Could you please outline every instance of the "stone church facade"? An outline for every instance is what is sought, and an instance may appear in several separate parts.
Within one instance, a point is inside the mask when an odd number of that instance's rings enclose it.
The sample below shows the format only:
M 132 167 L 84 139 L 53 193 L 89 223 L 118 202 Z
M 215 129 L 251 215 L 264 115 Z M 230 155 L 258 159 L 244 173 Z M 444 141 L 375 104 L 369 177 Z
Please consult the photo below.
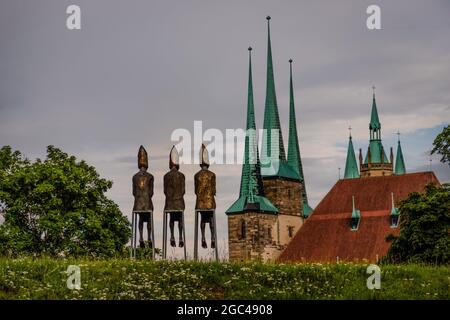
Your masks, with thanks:
M 229 257 L 231 261 L 251 260 L 274 261 L 289 244 L 306 219 L 312 211 L 308 203 L 301 161 L 296 122 L 292 78 L 292 60 L 290 60 L 290 107 L 288 152 L 286 156 L 280 123 L 275 89 L 270 36 L 270 17 L 267 17 L 268 37 L 267 62 L 267 85 L 264 117 L 262 150 L 260 156 L 255 135 L 248 134 L 256 130 L 253 97 L 252 68 L 251 61 L 251 48 L 249 48 L 249 70 L 247 112 L 247 135 L 245 140 L 244 163 L 242 169 L 240 192 L 239 197 L 227 211 L 228 221 Z M 271 137 L 272 133 L 277 133 L 278 137 Z

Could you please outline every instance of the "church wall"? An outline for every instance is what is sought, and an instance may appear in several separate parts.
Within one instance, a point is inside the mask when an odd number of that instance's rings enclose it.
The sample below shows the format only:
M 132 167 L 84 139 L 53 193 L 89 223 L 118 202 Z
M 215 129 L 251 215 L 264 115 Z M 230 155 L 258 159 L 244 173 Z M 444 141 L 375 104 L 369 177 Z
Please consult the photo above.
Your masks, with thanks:
M 277 231 L 277 215 L 254 212 L 247 212 L 242 214 L 230 215 L 228 217 L 229 261 L 256 260 L 260 260 L 264 261 L 273 260 L 274 252 L 279 252 L 275 255 L 277 256 L 281 253 L 276 241 L 278 236 Z M 246 225 L 242 229 L 242 223 Z

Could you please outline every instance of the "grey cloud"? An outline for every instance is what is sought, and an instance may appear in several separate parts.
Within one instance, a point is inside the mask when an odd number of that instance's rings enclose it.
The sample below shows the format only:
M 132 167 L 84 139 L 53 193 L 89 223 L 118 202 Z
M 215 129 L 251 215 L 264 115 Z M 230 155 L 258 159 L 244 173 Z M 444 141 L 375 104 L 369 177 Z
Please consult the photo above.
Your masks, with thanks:
M 68 31 L 65 27 L 65 9 L 72 1 L 43 0 L 39 1 L 0 1 L 0 146 L 8 144 L 22 151 L 30 158 L 43 157 L 46 146 L 52 144 L 95 165 L 103 176 L 115 182 L 110 194 L 126 214 L 131 206 L 129 179 L 135 172 L 135 155 L 140 144 L 144 144 L 150 155 L 151 169 L 159 184 L 167 167 L 165 156 L 173 143 L 169 138 L 175 128 L 193 129 L 193 120 L 203 120 L 203 128 L 242 128 L 245 124 L 247 89 L 247 46 L 253 46 L 253 70 L 256 120 L 258 128 L 262 127 L 265 91 L 266 53 L 266 15 L 271 14 L 272 44 L 277 94 L 284 139 L 287 144 L 288 110 L 289 58 L 294 58 L 294 81 L 298 123 L 307 187 L 312 202 L 316 204 L 338 178 L 337 168 L 344 165 L 348 124 L 369 120 L 372 84 L 378 85 L 377 94 L 382 122 L 400 115 L 436 114 L 441 118 L 420 126 L 420 119 L 410 125 L 411 141 L 418 137 L 417 128 L 437 126 L 450 119 L 450 64 L 449 19 L 450 5 L 448 1 L 377 1 L 382 9 L 382 31 L 368 31 L 365 26 L 365 10 L 372 1 L 349 0 L 345 1 L 205 1 L 195 0 L 171 2 L 163 1 L 77 0 L 82 10 L 82 31 Z M 240 166 L 214 166 L 220 182 L 218 188 L 220 219 L 220 238 L 226 237 L 225 209 L 238 194 Z M 419 159 L 431 143 L 405 145 L 405 151 L 412 157 Z M 367 132 L 357 129 L 354 142 L 365 149 Z M 327 148 L 328 159 L 314 157 L 318 148 Z M 394 137 L 385 131 L 386 144 L 393 145 Z M 198 167 L 186 166 L 186 175 L 192 175 Z

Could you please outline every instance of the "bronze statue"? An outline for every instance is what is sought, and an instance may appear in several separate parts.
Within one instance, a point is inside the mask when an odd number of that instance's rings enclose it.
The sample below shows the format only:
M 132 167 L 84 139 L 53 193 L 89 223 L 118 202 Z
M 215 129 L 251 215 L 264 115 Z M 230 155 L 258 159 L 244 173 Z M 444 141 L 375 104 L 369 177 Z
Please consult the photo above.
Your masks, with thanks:
M 144 222 L 147 224 L 148 242 L 149 247 L 152 248 L 153 246 L 151 239 L 151 234 L 150 211 L 153 211 L 153 205 L 152 200 L 154 184 L 154 179 L 153 175 L 147 172 L 148 166 L 148 156 L 146 150 L 141 145 L 138 154 L 138 167 L 140 171 L 134 175 L 132 180 L 133 184 L 133 196 L 135 197 L 133 211 L 139 214 L 139 231 L 140 235 L 139 240 L 141 249 L 145 247 L 145 244 L 143 238 L 143 228 Z
M 200 164 L 201 170 L 195 174 L 194 179 L 196 199 L 196 211 L 199 211 L 201 216 L 201 221 L 202 247 L 207 249 L 207 245 L 205 237 L 205 226 L 208 222 L 210 228 L 211 236 L 211 248 L 215 248 L 215 236 L 213 218 L 213 211 L 216 207 L 215 199 L 216 189 L 216 177 L 214 173 L 208 170 L 209 166 L 209 161 L 208 152 L 203 143 L 200 152 Z
M 164 210 L 170 213 L 170 220 L 169 225 L 171 234 L 170 243 L 172 247 L 176 246 L 174 234 L 174 225 L 177 221 L 179 232 L 179 247 L 184 247 L 183 234 L 183 214 L 185 207 L 184 199 L 185 189 L 185 175 L 179 171 L 179 158 L 177 149 L 173 146 L 170 153 L 169 165 L 170 171 L 164 175 L 164 193 L 166 197 Z

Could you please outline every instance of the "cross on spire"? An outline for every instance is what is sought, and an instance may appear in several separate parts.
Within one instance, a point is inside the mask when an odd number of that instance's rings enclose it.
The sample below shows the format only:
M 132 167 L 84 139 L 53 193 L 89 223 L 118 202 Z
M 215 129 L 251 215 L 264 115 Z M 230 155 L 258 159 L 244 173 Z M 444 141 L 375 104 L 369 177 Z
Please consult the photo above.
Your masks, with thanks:
M 396 133 L 398 137 L 398 141 L 400 141 L 400 134 L 401 134 L 399 130 L 396 132 Z
M 375 91 L 376 87 L 375 85 L 372 86 L 373 92 L 374 96 L 375 95 Z
M 351 139 L 352 135 L 351 136 L 352 127 L 350 126 L 348 128 L 349 132 L 349 136 Z

